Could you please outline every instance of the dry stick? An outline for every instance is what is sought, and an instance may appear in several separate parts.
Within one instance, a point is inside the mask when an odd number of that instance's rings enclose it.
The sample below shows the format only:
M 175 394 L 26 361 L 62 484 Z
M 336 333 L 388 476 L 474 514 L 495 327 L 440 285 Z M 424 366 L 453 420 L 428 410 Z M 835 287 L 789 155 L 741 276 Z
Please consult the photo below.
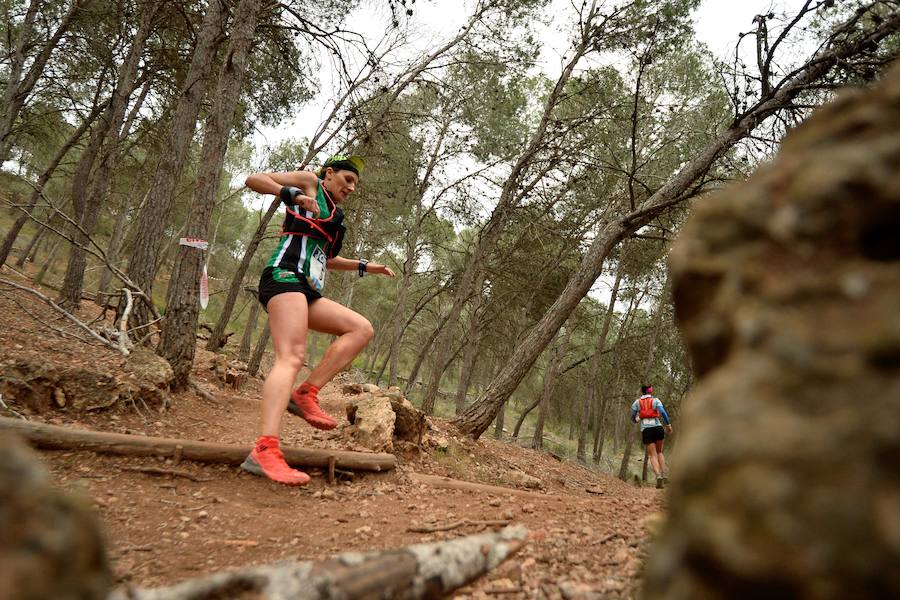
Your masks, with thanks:
M 133 296 L 131 291 L 127 288 L 123 288 L 123 292 L 126 296 L 126 306 L 121 317 L 119 325 L 119 332 L 118 341 L 119 351 L 128 356 L 129 352 L 127 345 L 129 341 L 127 333 L 127 321 L 133 306 Z
M 203 399 L 214 404 L 218 406 L 219 404 L 214 395 L 210 392 L 204 389 L 194 380 L 190 378 L 189 383 L 190 389 Z
M 465 526 L 483 526 L 504 527 L 510 525 L 510 520 L 470 520 L 464 519 L 462 520 L 443 525 L 427 526 L 414 526 L 407 529 L 408 532 L 421 533 L 430 533 L 448 531 Z
M 182 447 L 181 453 L 184 460 L 214 463 L 241 464 L 251 450 L 250 446 L 223 444 L 189 440 L 131 435 L 75 429 L 0 417 L 0 431 L 11 431 L 19 434 L 39 448 L 91 451 L 118 455 L 168 457 L 174 456 L 178 446 Z M 283 447 L 282 449 L 289 464 L 306 467 L 326 468 L 330 456 L 335 456 L 337 468 L 382 472 L 394 469 L 396 465 L 396 455 L 384 453 L 369 453 L 348 451 Z
M 23 420 L 28 421 L 27 417 L 24 416 L 8 406 L 2 398 L 2 394 L 0 394 L 0 407 L 1 407 L 19 418 Z
M 409 473 L 409 478 L 415 483 L 419 483 L 429 485 L 434 487 L 450 489 L 457 489 L 499 495 L 513 495 L 548 500 L 556 499 L 557 496 L 522 490 L 456 480 L 450 478 L 416 473 Z
M 171 469 L 167 469 L 155 467 L 134 467 L 124 466 L 119 469 L 127 471 L 137 472 L 152 475 L 158 475 L 163 476 L 167 475 L 185 478 L 195 482 L 207 482 L 214 480 L 210 478 L 200 478 L 192 474 L 185 471 Z
M 55 310 L 63 315 L 81 329 L 89 334 L 103 345 L 113 349 L 113 350 L 120 351 L 117 345 L 102 337 L 70 313 L 62 308 L 45 295 L 33 289 L 5 279 L 0 279 L 0 284 L 8 285 L 12 287 L 32 294 L 36 296 Z
M 494 532 L 463 537 L 448 541 L 416 545 L 405 548 L 366 553 L 350 553 L 322 561 L 279 563 L 214 574 L 165 588 L 147 589 L 130 589 L 110 595 L 108 600 L 199 600 L 203 598 L 218 598 L 251 597 L 261 600 L 273 600 L 277 598 L 304 598 L 308 599 L 343 598 L 347 600 L 386 597 L 386 590 L 390 591 L 389 597 L 401 597 L 411 599 L 443 597 L 479 578 L 515 553 L 526 543 L 527 530 L 519 525 Z M 218 543 L 232 545 L 257 545 L 256 540 L 219 540 Z

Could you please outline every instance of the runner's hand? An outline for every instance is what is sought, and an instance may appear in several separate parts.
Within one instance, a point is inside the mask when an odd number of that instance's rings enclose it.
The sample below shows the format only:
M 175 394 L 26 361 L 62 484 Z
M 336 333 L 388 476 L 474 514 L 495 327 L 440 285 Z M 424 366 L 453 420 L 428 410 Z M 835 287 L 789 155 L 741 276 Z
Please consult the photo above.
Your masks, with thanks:
M 295 203 L 304 210 L 312 212 L 314 217 L 318 218 L 319 214 L 319 206 L 315 199 L 309 196 L 303 195 L 297 195 L 294 199 Z
M 394 272 L 390 268 L 385 265 L 374 263 L 368 263 L 366 270 L 366 272 L 376 274 L 382 274 L 389 277 L 395 277 Z
M 672 425 L 668 425 L 667 424 L 666 429 L 668 433 L 672 433 L 673 427 L 672 429 Z

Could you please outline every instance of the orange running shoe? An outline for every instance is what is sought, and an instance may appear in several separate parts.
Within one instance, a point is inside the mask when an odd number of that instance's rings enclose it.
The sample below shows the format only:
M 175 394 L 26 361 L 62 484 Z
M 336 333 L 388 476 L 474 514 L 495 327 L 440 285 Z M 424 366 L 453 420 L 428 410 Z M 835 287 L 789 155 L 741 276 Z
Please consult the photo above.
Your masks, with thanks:
M 329 430 L 334 429 L 337 425 L 336 421 L 321 409 L 318 402 L 317 394 L 319 390 L 314 386 L 304 381 L 292 394 L 287 407 L 288 412 L 302 418 L 315 428 L 323 430 Z
M 310 480 L 310 476 L 301 471 L 291 468 L 286 462 L 283 454 L 279 447 L 278 437 L 264 436 L 259 439 L 251 452 L 241 464 L 241 468 L 255 475 L 264 476 L 274 481 L 287 485 L 306 485 Z

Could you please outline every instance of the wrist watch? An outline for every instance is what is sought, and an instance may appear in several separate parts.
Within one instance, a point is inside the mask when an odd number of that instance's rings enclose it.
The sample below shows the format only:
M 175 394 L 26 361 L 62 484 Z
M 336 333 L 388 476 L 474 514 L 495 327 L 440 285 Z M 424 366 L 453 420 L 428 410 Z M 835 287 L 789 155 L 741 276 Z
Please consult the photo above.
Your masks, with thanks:
M 363 276 L 366 271 L 367 266 L 369 262 L 365 259 L 360 259 L 358 265 L 358 269 L 359 277 L 363 277 Z

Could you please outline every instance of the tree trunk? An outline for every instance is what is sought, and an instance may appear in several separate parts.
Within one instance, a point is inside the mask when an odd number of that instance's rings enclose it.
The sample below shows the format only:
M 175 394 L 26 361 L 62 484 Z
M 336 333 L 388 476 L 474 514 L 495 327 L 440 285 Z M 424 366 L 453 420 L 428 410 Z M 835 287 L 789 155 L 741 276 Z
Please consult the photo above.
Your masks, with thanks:
M 187 236 L 207 240 L 209 223 L 216 200 L 227 144 L 249 59 L 249 54 L 254 38 L 262 0 L 241 0 L 235 11 L 232 30 L 217 85 L 214 105 L 205 125 L 203 144 L 189 219 Z M 194 248 L 181 246 L 176 261 L 177 276 L 170 281 L 165 323 L 157 352 L 169 361 L 175 374 L 174 389 L 183 389 L 187 387 L 196 347 L 196 334 L 199 312 L 199 282 L 206 256 Z
M 192 59 L 177 99 L 171 128 L 168 133 L 164 151 L 154 175 L 148 193 L 152 201 L 147 203 L 136 219 L 141 223 L 126 273 L 134 284 L 152 299 L 152 289 L 157 269 L 159 252 L 164 240 L 176 189 L 194 133 L 201 104 L 204 96 L 205 82 L 214 62 L 215 53 L 221 41 L 225 9 L 224 0 L 210 0 L 198 33 Z M 131 322 L 134 327 L 145 325 L 153 319 L 149 308 L 142 303 L 137 303 L 131 317 Z M 120 312 L 125 306 L 120 304 Z
M 626 439 L 624 451 L 618 474 L 619 479 L 627 482 L 628 478 L 629 466 L 632 451 L 635 437 L 629 427 L 626 427 Z
M 423 346 L 422 349 L 417 357 L 408 379 L 407 384 L 404 390 L 404 395 L 409 395 L 410 392 L 417 379 L 418 373 L 426 357 L 430 351 L 441 331 L 447 324 L 450 315 L 449 313 L 443 317 L 439 324 L 434 330 L 429 338 Z
M 107 255 L 110 263 L 115 264 L 119 259 L 119 252 L 124 240 L 127 231 L 127 227 L 129 208 L 127 204 L 127 196 L 120 196 L 120 203 L 114 224 L 113 231 L 108 244 Z M 108 302 L 108 294 L 110 285 L 112 281 L 113 273 L 108 267 L 104 267 L 97 289 L 98 290 L 95 302 L 100 306 L 105 306 Z
M 495 420 L 494 438 L 500 440 L 498 439 L 502 439 L 505 420 L 505 404 L 498 412 L 497 418 Z
M 256 376 L 260 370 L 261 361 L 268 344 L 270 336 L 270 329 L 267 319 L 264 327 L 255 347 L 249 363 L 248 364 L 248 373 L 252 376 Z
M 479 310 L 483 300 L 483 295 L 479 294 L 473 301 L 470 312 L 469 326 L 464 338 L 466 343 L 455 399 L 455 414 L 458 415 L 462 413 L 465 407 L 465 401 L 475 368 L 480 344 L 479 334 L 480 320 Z
M 240 345 L 238 357 L 240 361 L 247 363 L 249 361 L 252 337 L 253 332 L 256 330 L 260 311 L 263 306 L 254 298 L 252 301 L 251 311 L 246 324 Z
M 521 427 L 528 414 L 536 408 L 541 403 L 542 395 L 538 395 L 536 399 L 522 412 L 516 422 L 512 435 L 513 439 L 518 438 Z
M 600 371 L 602 355 L 606 344 L 606 339 L 614 313 L 615 305 L 623 273 L 623 267 L 620 261 L 607 309 L 598 339 L 596 349 L 590 360 L 588 370 L 591 383 L 583 403 L 577 450 L 577 460 L 586 463 L 586 443 L 588 430 L 590 406 L 596 403 L 596 379 Z
M 56 236 L 51 245 L 43 264 L 34 279 L 34 283 L 37 285 L 41 285 L 50 266 L 52 265 L 56 255 L 62 245 L 63 238 L 59 236 Z

